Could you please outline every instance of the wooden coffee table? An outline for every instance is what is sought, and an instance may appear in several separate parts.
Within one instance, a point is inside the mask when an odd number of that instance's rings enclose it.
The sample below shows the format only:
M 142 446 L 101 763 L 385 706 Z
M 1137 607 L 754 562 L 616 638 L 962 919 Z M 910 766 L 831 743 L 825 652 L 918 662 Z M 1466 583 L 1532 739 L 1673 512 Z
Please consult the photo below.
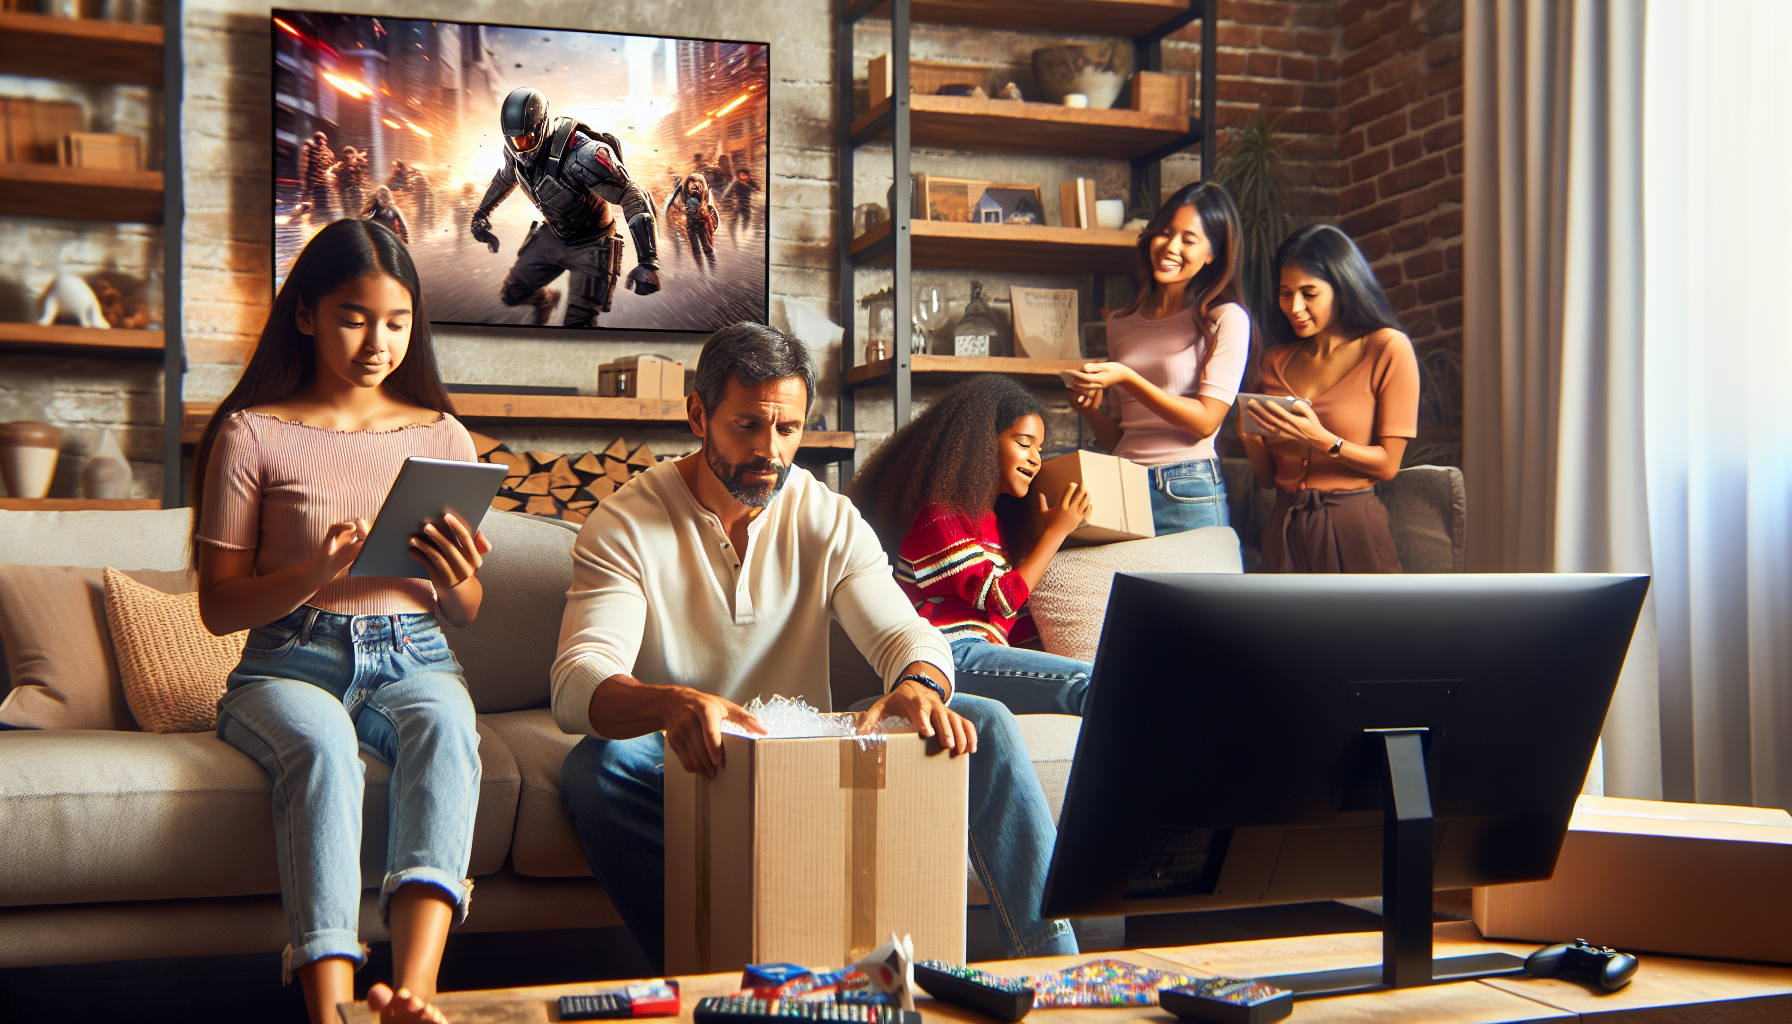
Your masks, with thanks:
M 1512 977 L 1297 1002 L 1291 1024 L 1334 1022 L 1505 1024 L 1591 1020 L 1612 1024 L 1721 1020 L 1725 1024 L 1792 1022 L 1792 968 L 1644 955 L 1636 979 L 1621 992 L 1605 994 L 1577 981 Z M 1063 968 L 1095 958 L 1110 958 L 1193 975 L 1253 976 L 1348 967 L 1375 962 L 1380 954 L 1381 933 L 1366 932 L 992 962 L 979 967 L 1010 976 Z M 557 998 L 615 988 L 626 982 L 609 982 L 441 994 L 437 1001 L 452 1024 L 543 1024 L 558 1021 Z M 1025 1019 L 1030 1024 L 1124 1024 L 1135 1021 L 1170 1024 L 1177 1018 L 1155 1007 L 1036 1010 Z M 1438 924 L 1434 931 L 1436 957 L 1492 952 L 1528 954 L 1535 945 L 1482 940 L 1470 922 Z M 697 999 L 737 992 L 739 973 L 680 977 L 686 1024 Z M 917 1006 L 927 1018 L 969 1024 L 991 1024 L 986 1017 L 917 994 Z M 345 1024 L 373 1024 L 375 1019 L 362 1003 L 342 1007 Z

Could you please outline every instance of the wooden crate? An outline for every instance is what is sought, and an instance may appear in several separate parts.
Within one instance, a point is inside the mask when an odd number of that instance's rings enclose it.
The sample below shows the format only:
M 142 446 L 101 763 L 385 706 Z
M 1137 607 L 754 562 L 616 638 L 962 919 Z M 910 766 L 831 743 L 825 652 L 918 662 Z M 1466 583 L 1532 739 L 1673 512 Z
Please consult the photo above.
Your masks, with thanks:
M 994 69 L 988 66 L 919 61 L 910 61 L 910 87 L 913 94 L 936 95 L 942 87 L 949 85 L 964 85 L 981 87 L 992 96 L 991 79 Z M 889 99 L 893 91 L 893 76 L 890 58 L 885 54 L 872 58 L 868 67 L 868 82 L 871 106 L 875 107 Z
M 1148 114 L 1187 117 L 1189 112 L 1189 79 L 1185 74 L 1142 71 L 1135 73 L 1131 83 L 1131 109 Z
M 64 136 L 58 154 L 60 163 L 65 166 L 100 170 L 133 171 L 142 169 L 142 143 L 135 135 L 75 132 Z

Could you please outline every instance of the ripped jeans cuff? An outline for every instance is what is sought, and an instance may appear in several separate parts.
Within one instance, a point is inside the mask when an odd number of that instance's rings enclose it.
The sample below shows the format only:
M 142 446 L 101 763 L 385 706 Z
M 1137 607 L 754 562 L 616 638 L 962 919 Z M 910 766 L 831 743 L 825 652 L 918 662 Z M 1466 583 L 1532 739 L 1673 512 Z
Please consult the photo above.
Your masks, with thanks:
M 301 944 L 286 946 L 282 954 L 282 985 L 290 985 L 299 968 L 315 961 L 330 957 L 339 957 L 350 960 L 357 969 L 366 961 L 368 948 L 358 940 L 358 935 L 353 930 L 327 929 L 310 933 Z
M 467 914 L 475 881 L 469 878 L 460 878 L 438 868 L 413 867 L 388 875 L 380 889 L 378 912 L 381 922 L 390 927 L 390 897 L 402 886 L 412 883 L 422 883 L 436 887 L 455 904 L 452 926 L 463 924 Z

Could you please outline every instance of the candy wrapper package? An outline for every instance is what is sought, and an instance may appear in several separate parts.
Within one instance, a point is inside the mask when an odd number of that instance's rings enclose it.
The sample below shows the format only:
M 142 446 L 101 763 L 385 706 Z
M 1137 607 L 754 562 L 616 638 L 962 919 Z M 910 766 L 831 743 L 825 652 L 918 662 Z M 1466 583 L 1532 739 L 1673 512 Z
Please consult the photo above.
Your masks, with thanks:
M 741 995 L 759 999 L 883 1005 L 914 1010 L 912 939 L 893 937 L 883 945 L 856 963 L 835 971 L 814 971 L 789 963 L 747 965 L 742 972 Z
M 1142 967 L 1116 960 L 1106 959 L 1093 961 L 1060 971 L 1033 976 L 1031 980 L 1035 993 L 1034 1008 L 1125 1006 L 1157 1005 L 1159 990 L 1193 984 L 1195 979 L 1188 976 Z

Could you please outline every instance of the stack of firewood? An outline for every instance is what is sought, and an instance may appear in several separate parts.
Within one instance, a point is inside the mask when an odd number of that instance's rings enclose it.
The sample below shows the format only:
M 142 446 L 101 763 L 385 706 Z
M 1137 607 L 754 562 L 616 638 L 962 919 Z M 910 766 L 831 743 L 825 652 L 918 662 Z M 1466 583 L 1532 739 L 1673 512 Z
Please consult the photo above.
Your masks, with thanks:
M 620 437 L 602 452 L 564 455 L 535 451 L 516 453 L 496 440 L 474 432 L 472 436 L 481 462 L 505 465 L 509 471 L 491 505 L 499 510 L 518 511 L 583 523 L 593 509 L 631 478 L 656 464 L 657 458 L 645 443 L 630 451 Z

